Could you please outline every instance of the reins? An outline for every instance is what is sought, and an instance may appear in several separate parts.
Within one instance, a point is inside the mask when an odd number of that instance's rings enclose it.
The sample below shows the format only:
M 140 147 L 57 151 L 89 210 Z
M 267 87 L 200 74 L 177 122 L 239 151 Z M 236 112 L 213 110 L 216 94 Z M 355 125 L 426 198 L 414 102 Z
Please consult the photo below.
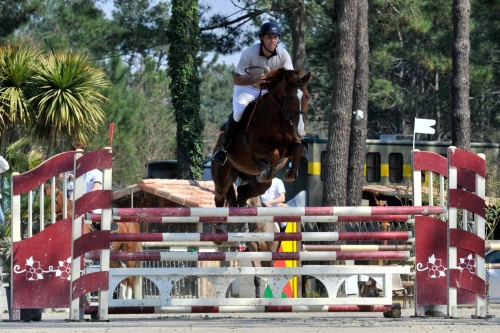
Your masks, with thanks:
M 305 118 L 307 115 L 307 113 L 303 111 L 298 111 L 291 113 L 289 109 L 289 103 L 290 105 L 288 91 L 290 87 L 299 87 L 307 85 L 301 82 L 296 82 L 285 87 L 284 101 L 282 106 L 277 102 L 271 91 L 268 91 L 269 95 L 270 95 L 273 102 L 281 112 L 285 120 L 288 121 L 291 126 L 293 126 L 293 118 L 297 115 L 303 115 Z M 258 103 L 263 95 L 262 92 L 265 86 L 261 85 L 260 89 L 259 94 L 255 102 L 255 104 L 246 125 L 245 132 L 248 133 L 251 121 L 257 108 Z M 250 75 L 247 70 L 249 69 L 248 67 L 245 71 Z
M 298 82 L 298 83 L 291 84 L 287 86 L 286 85 L 285 92 L 283 105 L 282 109 L 272 94 L 270 94 L 273 101 L 281 112 L 286 120 L 289 121 L 290 125 L 294 125 L 293 124 L 292 118 L 296 116 L 301 114 L 305 116 L 304 117 L 306 116 L 306 112 L 302 111 L 298 111 L 291 113 L 289 110 L 289 99 L 288 90 L 290 87 L 305 86 L 305 84 L 303 83 Z
M 260 89 L 258 98 L 257 98 L 253 109 L 248 121 L 247 120 L 247 125 L 245 131 L 247 134 L 252 119 L 255 111 L 257 107 L 259 101 L 262 95 L 263 86 Z
M 302 115 L 306 118 L 307 113 L 303 111 L 299 111 L 291 113 L 289 109 L 289 98 L 288 91 L 290 87 L 299 87 L 307 85 L 301 82 L 296 82 L 289 85 L 286 85 L 285 90 L 283 106 L 280 105 L 276 100 L 271 91 L 268 92 L 273 102 L 281 112 L 285 120 L 289 122 L 290 126 L 293 126 L 293 118 L 297 115 Z M 262 92 L 265 86 L 261 84 L 259 94 L 256 100 L 245 129 L 245 133 L 248 133 L 250 126 L 251 121 L 257 108 L 258 103 L 263 95 Z M 262 69 L 261 67 L 249 67 L 244 70 L 250 76 L 254 77 L 250 71 L 250 70 L 255 68 Z M 297 136 L 296 131 L 293 135 Z

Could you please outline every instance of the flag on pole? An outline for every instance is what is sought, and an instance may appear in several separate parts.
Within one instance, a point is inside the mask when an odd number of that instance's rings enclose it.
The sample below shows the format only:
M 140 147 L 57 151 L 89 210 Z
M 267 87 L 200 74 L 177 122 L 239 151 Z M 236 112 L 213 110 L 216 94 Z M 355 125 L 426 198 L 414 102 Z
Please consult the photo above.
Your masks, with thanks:
M 427 119 L 415 118 L 414 128 L 413 143 L 413 151 L 415 148 L 415 139 L 416 133 L 429 134 L 435 134 L 435 130 L 432 126 L 436 125 L 436 120 L 432 119 Z
M 435 134 L 435 129 L 431 127 L 436 124 L 436 120 L 432 119 L 427 119 L 415 118 L 414 131 L 414 133 L 433 134 Z

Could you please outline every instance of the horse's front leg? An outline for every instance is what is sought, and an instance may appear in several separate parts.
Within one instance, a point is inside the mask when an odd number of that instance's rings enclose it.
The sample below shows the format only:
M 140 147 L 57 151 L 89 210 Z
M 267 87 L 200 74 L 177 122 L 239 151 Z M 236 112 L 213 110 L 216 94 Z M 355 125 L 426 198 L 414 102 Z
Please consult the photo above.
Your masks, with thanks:
M 306 152 L 306 148 L 299 142 L 293 142 L 290 150 L 292 153 L 292 167 L 286 169 L 283 175 L 283 179 L 288 182 L 292 182 L 293 181 L 298 177 L 298 166 L 300 162 L 300 160 L 305 153 Z

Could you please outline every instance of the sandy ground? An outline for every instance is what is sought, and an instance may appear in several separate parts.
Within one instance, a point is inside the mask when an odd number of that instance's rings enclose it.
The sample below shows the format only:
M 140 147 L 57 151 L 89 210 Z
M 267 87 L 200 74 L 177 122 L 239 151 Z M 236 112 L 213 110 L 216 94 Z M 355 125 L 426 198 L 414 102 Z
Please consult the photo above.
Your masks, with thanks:
M 233 332 L 270 332 L 274 333 L 281 332 L 293 333 L 298 332 L 331 332 L 341 328 L 343 333 L 356 332 L 363 332 L 369 329 L 371 333 L 390 333 L 394 332 L 403 333 L 419 332 L 432 333 L 484 333 L 500 331 L 500 309 L 496 308 L 488 312 L 496 317 L 488 320 L 480 319 L 471 319 L 472 309 L 459 309 L 460 319 L 427 318 L 419 318 L 413 317 L 413 309 L 403 310 L 401 318 L 395 319 L 384 318 L 382 313 L 273 313 L 251 314 L 180 314 L 168 315 L 162 314 L 140 315 L 122 315 L 110 316 L 110 322 L 67 322 L 68 314 L 64 312 L 43 313 L 42 322 L 26 322 L 14 323 L 0 321 L 0 332 L 52 332 L 56 333 L 81 332 L 121 332 L 125 333 L 181 332 L 201 332 L 205 333 L 214 332 L 222 333 Z M 7 314 L 1 314 L 0 319 L 8 319 Z

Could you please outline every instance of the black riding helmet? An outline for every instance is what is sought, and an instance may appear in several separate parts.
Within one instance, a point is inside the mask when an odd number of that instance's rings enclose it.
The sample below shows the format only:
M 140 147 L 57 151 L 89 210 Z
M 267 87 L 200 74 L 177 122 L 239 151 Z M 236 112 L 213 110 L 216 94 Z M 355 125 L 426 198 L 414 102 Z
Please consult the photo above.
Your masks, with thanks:
M 272 22 L 269 22 L 265 23 L 261 26 L 260 33 L 259 37 L 262 38 L 263 35 L 267 34 L 271 34 L 278 35 L 279 39 L 281 36 L 281 31 L 280 26 L 276 23 Z

